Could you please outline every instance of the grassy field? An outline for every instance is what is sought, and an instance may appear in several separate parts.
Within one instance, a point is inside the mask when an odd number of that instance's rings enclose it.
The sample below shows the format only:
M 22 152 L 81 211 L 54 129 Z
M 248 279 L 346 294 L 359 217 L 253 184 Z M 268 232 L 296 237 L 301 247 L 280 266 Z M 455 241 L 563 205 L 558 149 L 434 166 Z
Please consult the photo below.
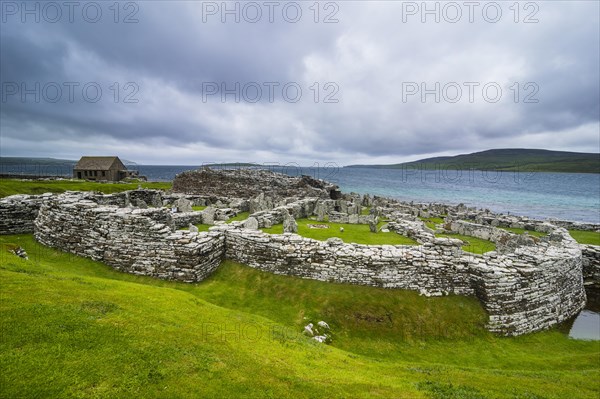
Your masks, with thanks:
M 227 220 L 226 223 L 229 223 L 233 221 L 242 221 L 248 218 L 249 216 L 249 212 L 240 212 L 235 216 Z M 209 228 L 213 225 L 203 224 L 196 224 L 195 226 L 197 227 L 199 232 L 202 232 L 209 231 Z M 198 206 L 196 207 L 191 207 L 196 211 L 200 211 L 206 208 L 207 207 Z M 188 228 L 184 228 L 181 230 L 188 230 Z
M 527 235 L 538 237 L 542 237 L 547 235 L 547 233 L 538 232 L 536 231 L 532 231 L 526 230 L 522 228 L 498 227 L 501 229 L 517 234 L 522 234 L 526 232 L 529 234 Z
M 600 245 L 600 233 L 591 231 L 569 230 L 570 235 L 580 244 L 585 244 Z
M 467 243 L 461 247 L 462 249 L 467 252 L 478 254 L 483 254 L 490 251 L 494 251 L 496 249 L 496 245 L 493 242 L 475 237 L 452 233 L 447 234 L 437 234 L 436 237 L 445 237 L 459 239 Z
M 80 180 L 46 180 L 48 181 L 34 180 L 0 179 L 0 197 L 4 197 L 16 194 L 41 194 L 49 192 L 56 193 L 61 193 L 67 191 L 98 191 L 107 194 L 136 189 L 140 185 L 145 188 L 168 190 L 173 185 L 169 182 L 151 182 L 129 183 L 103 183 Z
M 440 217 L 431 217 L 427 218 L 421 217 L 419 219 L 423 221 L 427 227 L 428 227 L 433 230 L 436 230 L 436 224 L 440 224 L 444 222 L 444 219 Z
M 449 233 L 447 234 L 437 234 L 436 237 L 446 237 L 460 239 L 467 243 L 461 247 L 464 251 L 477 254 L 482 254 L 491 251 L 493 251 L 497 248 L 493 242 L 470 236 L 462 235 L 455 233 Z M 431 217 L 427 218 L 419 217 L 424 222 L 426 226 L 433 230 L 436 230 L 436 226 L 444 222 L 444 219 L 440 217 Z
M 0 344 L 0 398 L 92 397 L 97 398 L 224 398 L 318 398 L 523 398 L 597 398 L 600 393 L 600 342 L 572 340 L 555 330 L 514 338 L 499 338 L 483 330 L 486 314 L 475 299 L 457 296 L 425 298 L 413 292 L 317 282 L 259 272 L 239 264 L 225 262 L 211 278 L 199 284 L 174 283 L 120 273 L 100 263 L 59 252 L 36 244 L 30 235 L 0 236 L 0 277 L 1 281 L 0 314 L 2 337 Z M 308 321 L 326 320 L 331 326 L 334 338 L 331 345 L 320 344 L 298 333 Z M 7 244 L 20 245 L 29 252 L 29 262 L 4 251 Z
M 347 243 L 352 243 L 374 245 L 417 245 L 417 242 L 394 232 L 389 232 L 385 233 L 381 232 L 375 233 L 371 232 L 368 225 L 360 224 L 345 224 L 326 222 L 320 222 L 308 219 L 298 219 L 298 234 L 305 237 L 323 241 L 333 237 L 338 237 Z M 279 224 L 271 227 L 260 229 L 263 231 L 272 234 L 283 234 L 283 225 Z M 309 224 L 324 225 L 330 226 L 327 228 L 310 228 Z M 381 221 L 379 224 L 380 229 L 385 222 Z M 340 227 L 344 228 L 343 232 L 340 231 Z

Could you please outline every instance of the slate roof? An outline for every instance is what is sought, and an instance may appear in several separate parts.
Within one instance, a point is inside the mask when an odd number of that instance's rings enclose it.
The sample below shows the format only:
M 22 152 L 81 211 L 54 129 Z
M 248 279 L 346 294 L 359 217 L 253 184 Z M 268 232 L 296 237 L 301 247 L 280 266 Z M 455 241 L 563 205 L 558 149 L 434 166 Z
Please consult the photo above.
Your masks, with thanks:
M 119 158 L 115 156 L 83 156 L 77 163 L 74 168 L 76 170 L 110 170 L 114 163 L 117 162 L 118 170 L 125 169 L 120 165 L 123 165 Z

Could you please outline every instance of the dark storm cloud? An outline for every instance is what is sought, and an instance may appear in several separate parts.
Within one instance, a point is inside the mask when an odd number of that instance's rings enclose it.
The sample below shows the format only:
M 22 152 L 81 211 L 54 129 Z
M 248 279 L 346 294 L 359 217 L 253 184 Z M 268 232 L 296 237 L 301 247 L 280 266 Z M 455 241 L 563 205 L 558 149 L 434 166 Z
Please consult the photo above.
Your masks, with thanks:
M 202 10 L 207 2 L 138 2 L 137 23 L 115 23 L 108 3 L 102 3 L 103 16 L 98 23 L 88 23 L 76 14 L 75 22 L 20 21 L 20 15 L 3 14 L 0 62 L 3 100 L 1 105 L 2 155 L 25 155 L 46 151 L 48 156 L 77 156 L 84 152 L 116 153 L 141 162 L 184 163 L 203 159 L 302 162 L 330 160 L 342 163 L 412 159 L 429 154 L 472 151 L 496 147 L 531 147 L 598 152 L 599 109 L 599 40 L 598 2 L 538 2 L 537 24 L 515 23 L 508 7 L 503 7 L 503 19 L 493 24 L 475 13 L 475 22 L 421 21 L 419 14 L 402 21 L 402 2 L 339 2 L 338 24 L 315 23 L 308 3 L 302 3 L 303 17 L 298 23 L 288 23 L 276 11 L 274 24 L 264 15 L 259 23 L 236 22 L 221 23 L 219 14 L 203 21 Z M 424 84 L 431 90 L 438 82 L 441 87 L 454 81 L 464 89 L 460 101 L 434 101 L 434 96 L 406 95 L 406 84 Z M 35 101 L 33 95 L 7 95 L 6 91 L 24 83 L 28 89 L 54 82 L 65 89 L 59 102 Z M 222 103 L 220 91 L 207 97 L 202 92 L 213 82 L 232 90 L 236 85 L 256 84 L 264 90 L 256 103 L 227 93 Z M 484 100 L 480 87 L 491 82 L 502 87 L 502 97 L 497 103 Z M 280 88 L 291 81 L 303 89 L 300 102 L 286 101 Z M 95 102 L 86 100 L 81 88 L 91 82 L 102 89 L 102 97 Z M 77 82 L 74 101 L 68 101 L 64 82 Z M 474 101 L 470 103 L 464 82 L 477 82 Z M 276 82 L 272 102 L 265 82 Z M 338 103 L 324 103 L 328 93 Z M 339 91 L 323 86 L 328 82 L 334 83 Z M 538 103 L 524 102 L 529 93 Z M 122 9 L 119 17 L 122 21 L 129 10 Z M 519 91 L 518 101 L 514 102 L 515 86 Z M 315 86 L 320 96 L 315 102 Z

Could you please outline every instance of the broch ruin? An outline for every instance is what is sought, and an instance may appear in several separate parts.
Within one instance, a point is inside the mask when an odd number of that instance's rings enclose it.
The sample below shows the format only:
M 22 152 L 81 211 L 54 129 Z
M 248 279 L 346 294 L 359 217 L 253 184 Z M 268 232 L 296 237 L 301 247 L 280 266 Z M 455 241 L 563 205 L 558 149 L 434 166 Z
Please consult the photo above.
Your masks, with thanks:
M 440 204 L 419 204 L 366 195 L 340 193 L 338 186 L 306 176 L 293 177 L 262 170 L 203 170 L 184 172 L 175 178 L 172 193 L 142 189 L 108 195 L 86 192 L 68 192 L 63 194 L 17 195 L 0 200 L 0 234 L 34 233 L 36 240 L 45 245 L 104 262 L 119 271 L 193 283 L 203 280 L 215 270 L 223 259 L 230 259 L 264 271 L 325 281 L 414 290 L 428 296 L 453 294 L 477 296 L 489 315 L 488 330 L 502 335 L 511 336 L 542 330 L 573 317 L 585 306 L 584 281 L 600 284 L 600 246 L 578 244 L 569 234 L 566 228 L 599 231 L 600 225 L 559 221 L 541 221 L 466 207 Z M 370 245 L 348 244 L 337 238 L 320 241 L 296 235 L 296 219 L 309 217 L 343 223 L 373 224 L 377 216 L 386 217 L 389 231 L 415 239 L 418 245 Z M 435 237 L 435 232 L 453 232 L 489 240 L 496 244 L 497 250 L 480 255 L 463 251 L 461 239 Z M 499 227 L 517 227 L 548 234 L 541 238 L 511 233 Z M 418 217 L 440 217 L 445 221 L 431 229 Z M 282 223 L 284 234 L 268 234 L 258 229 Z M 213 225 L 208 232 L 181 229 L 201 223 Z M 245 221 L 223 222 L 241 212 L 251 212 Z M 207 206 L 203 211 L 192 211 L 192 205 Z M 364 206 L 370 207 L 370 215 L 360 214 Z

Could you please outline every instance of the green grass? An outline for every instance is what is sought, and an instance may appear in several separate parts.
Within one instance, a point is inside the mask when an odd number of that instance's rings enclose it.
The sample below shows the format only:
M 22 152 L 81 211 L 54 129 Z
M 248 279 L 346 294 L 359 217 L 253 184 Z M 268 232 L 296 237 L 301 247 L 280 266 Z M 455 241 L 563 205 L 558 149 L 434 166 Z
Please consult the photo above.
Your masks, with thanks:
M 172 187 L 172 183 L 168 182 L 151 182 L 129 183 L 105 183 L 93 182 L 82 180 L 49 180 L 47 181 L 37 180 L 0 179 L 0 197 L 4 197 L 16 194 L 41 194 L 49 192 L 54 193 L 62 193 L 66 191 L 98 191 L 107 194 L 137 189 L 140 184 L 143 188 L 167 190 Z
M 229 223 L 233 221 L 242 221 L 248 218 L 249 216 L 249 212 L 240 212 L 235 216 L 227 220 L 226 223 Z M 197 224 L 195 225 L 198 229 L 200 233 L 201 232 L 209 231 L 209 228 L 213 225 L 203 224 Z M 188 228 L 184 228 L 181 230 L 188 230 Z M 207 208 L 205 207 L 196 207 L 199 208 Z
M 476 254 L 483 254 L 487 252 L 496 250 L 496 246 L 493 242 L 486 240 L 470 236 L 453 233 L 447 234 L 437 234 L 436 237 L 445 237 L 459 239 L 467 243 L 461 247 L 464 251 Z
M 436 224 L 440 224 L 444 223 L 444 219 L 440 217 L 431 217 L 427 218 L 421 217 L 419 219 L 423 221 L 427 227 L 428 227 L 433 230 L 436 230 Z
M 370 214 L 371 207 L 362 207 L 360 215 L 361 215 L 365 216 Z
M 37 244 L 30 235 L 0 237 L 1 326 L 0 357 L 0 397 L 189 398 L 207 397 L 338 398 L 597 398 L 600 391 L 600 342 L 571 340 L 555 330 L 514 338 L 499 338 L 482 329 L 486 314 L 474 298 L 455 296 L 428 299 L 413 292 L 319 282 L 269 274 L 227 261 L 209 279 L 199 284 L 174 283 L 116 272 L 103 264 L 56 251 Z M 336 337 L 330 346 L 319 344 L 299 334 L 307 319 L 328 321 Z M 29 253 L 29 262 L 3 251 L 7 244 L 23 246 Z
M 391 231 L 387 233 L 380 232 L 376 233 L 371 232 L 368 225 L 358 224 L 345 224 L 325 222 L 320 222 L 308 219 L 298 219 L 298 234 L 305 237 L 314 239 L 324 241 L 332 237 L 338 237 L 347 243 L 352 243 L 374 245 L 419 245 L 416 241 Z M 260 229 L 263 231 L 272 234 L 283 234 L 283 225 L 279 224 L 271 227 Z M 308 227 L 309 224 L 328 225 L 328 229 L 315 229 Z M 386 222 L 379 222 L 379 229 Z M 344 228 L 343 232 L 340 231 L 340 227 Z
M 227 220 L 227 223 L 234 221 L 242 221 L 247 219 L 250 215 L 250 213 L 248 212 L 240 212 L 235 216 Z
M 547 235 L 547 233 L 545 233 L 534 231 L 526 230 L 522 228 L 498 227 L 501 229 L 518 234 L 522 234 L 526 232 L 531 236 L 539 237 L 543 237 Z
M 201 211 L 207 208 L 206 206 L 192 206 L 192 210 L 195 211 Z
M 600 233 L 592 231 L 573 230 L 569 230 L 570 235 L 580 244 L 585 244 L 600 245 Z

